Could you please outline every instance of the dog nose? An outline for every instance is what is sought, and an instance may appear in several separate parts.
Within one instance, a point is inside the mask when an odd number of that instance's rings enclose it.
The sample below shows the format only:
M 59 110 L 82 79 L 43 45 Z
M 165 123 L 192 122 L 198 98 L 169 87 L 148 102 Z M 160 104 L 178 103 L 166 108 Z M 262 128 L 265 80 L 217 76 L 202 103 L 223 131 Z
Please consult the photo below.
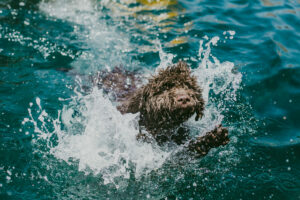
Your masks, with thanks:
M 186 104 L 186 103 L 190 102 L 190 97 L 187 95 L 178 95 L 176 99 L 178 103 L 182 104 Z

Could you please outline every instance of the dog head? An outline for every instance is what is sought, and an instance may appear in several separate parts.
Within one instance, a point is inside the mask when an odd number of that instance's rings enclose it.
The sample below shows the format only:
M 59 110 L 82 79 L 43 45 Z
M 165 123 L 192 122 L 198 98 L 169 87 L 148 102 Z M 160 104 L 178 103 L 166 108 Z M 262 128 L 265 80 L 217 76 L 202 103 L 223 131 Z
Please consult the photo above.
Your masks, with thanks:
M 149 79 L 149 83 L 141 88 L 139 90 L 135 96 L 131 100 L 131 110 L 129 111 L 134 113 L 139 111 L 144 119 L 150 123 L 152 123 L 156 126 L 169 126 L 178 125 L 185 121 L 195 113 L 196 113 L 196 120 L 202 117 L 204 108 L 204 101 L 202 97 L 202 90 L 198 85 L 195 77 L 191 75 L 190 69 L 185 62 L 179 62 L 178 64 L 159 71 L 158 74 Z

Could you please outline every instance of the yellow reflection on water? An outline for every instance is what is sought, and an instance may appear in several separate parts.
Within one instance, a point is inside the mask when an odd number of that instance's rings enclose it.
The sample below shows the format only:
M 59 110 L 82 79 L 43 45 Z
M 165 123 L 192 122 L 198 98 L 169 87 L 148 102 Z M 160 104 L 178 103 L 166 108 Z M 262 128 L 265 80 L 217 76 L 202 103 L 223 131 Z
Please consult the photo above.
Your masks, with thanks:
M 174 46 L 182 44 L 188 42 L 187 36 L 181 36 L 188 32 L 192 28 L 193 24 L 192 22 L 188 22 L 183 25 L 179 25 L 178 22 L 179 17 L 184 14 L 185 10 L 180 5 L 177 0 L 122 0 L 118 2 L 112 2 L 111 10 L 113 11 L 114 15 L 121 16 L 130 16 L 135 18 L 137 20 L 131 20 L 132 27 L 136 28 L 142 32 L 146 35 L 150 35 L 153 34 L 157 35 L 161 33 L 164 34 L 171 32 L 176 35 L 181 35 L 172 40 L 167 43 L 168 46 Z M 147 38 L 145 35 L 144 39 Z M 149 40 L 150 44 L 152 42 Z M 154 31 L 150 29 L 156 30 Z
M 262 0 L 263 5 L 266 6 L 270 7 L 275 6 L 281 5 L 285 2 L 278 2 L 278 0 L 277 1 L 271 0 Z
M 181 36 L 183 37 L 178 37 L 172 40 L 165 45 L 168 47 L 172 47 L 176 46 L 180 44 L 183 44 L 188 42 L 188 38 L 185 36 Z
M 141 4 L 151 8 L 159 8 L 166 7 L 172 5 L 178 4 L 179 3 L 175 0 L 138 0 L 135 2 L 141 3 Z

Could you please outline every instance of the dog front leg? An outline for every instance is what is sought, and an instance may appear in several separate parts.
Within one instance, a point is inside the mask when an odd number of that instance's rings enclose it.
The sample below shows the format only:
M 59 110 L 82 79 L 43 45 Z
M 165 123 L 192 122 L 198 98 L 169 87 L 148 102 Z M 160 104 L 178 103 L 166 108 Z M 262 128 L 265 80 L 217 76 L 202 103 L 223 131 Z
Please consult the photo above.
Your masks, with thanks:
M 223 145 L 226 145 L 229 141 L 228 133 L 228 129 L 223 127 L 221 126 L 223 125 L 219 125 L 213 130 L 207 133 L 203 136 L 197 138 L 188 143 L 188 147 L 189 151 L 195 153 L 198 157 L 204 156 L 208 153 L 210 149 Z

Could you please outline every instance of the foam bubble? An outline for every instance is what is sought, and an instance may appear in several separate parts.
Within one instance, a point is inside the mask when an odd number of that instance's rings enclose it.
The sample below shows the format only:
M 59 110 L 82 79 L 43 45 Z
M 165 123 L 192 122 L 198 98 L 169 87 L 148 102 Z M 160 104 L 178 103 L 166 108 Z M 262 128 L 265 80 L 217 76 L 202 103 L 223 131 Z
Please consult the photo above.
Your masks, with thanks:
M 139 132 L 138 127 L 138 120 L 139 116 L 131 114 L 121 115 L 114 104 L 105 96 L 101 90 L 94 88 L 90 94 L 84 95 L 81 90 L 82 82 L 80 78 L 76 80 L 77 85 L 74 90 L 75 96 L 71 97 L 71 100 L 67 101 L 63 109 L 58 111 L 57 117 L 52 117 L 43 109 L 41 100 L 37 97 L 35 107 L 32 102 L 28 110 L 29 115 L 21 124 L 32 123 L 37 136 L 33 143 L 43 142 L 47 145 L 49 152 L 57 158 L 63 160 L 69 164 L 78 163 L 78 170 L 86 173 L 101 174 L 105 184 L 114 182 L 116 178 L 121 177 L 128 179 L 132 171 L 137 178 L 154 170 L 159 169 L 172 154 L 180 149 L 163 149 L 155 144 L 141 143 L 136 140 L 136 136 Z M 215 46 L 219 40 L 218 36 L 206 41 L 200 41 L 199 54 L 199 66 L 192 71 L 203 89 L 203 94 L 206 104 L 204 116 L 199 122 L 195 122 L 193 117 L 186 123 L 191 127 L 193 135 L 200 135 L 210 130 L 222 122 L 223 117 L 222 113 L 226 102 L 234 102 L 236 98 L 236 91 L 238 90 L 241 80 L 241 74 L 233 72 L 234 64 L 230 62 L 221 62 L 215 57 L 211 55 L 211 46 Z M 172 63 L 174 55 L 170 55 L 166 57 L 171 59 L 162 59 L 160 65 L 163 68 Z M 222 96 L 222 99 L 216 104 L 210 92 Z M 54 145 L 53 136 L 56 136 L 57 140 Z M 37 112 L 33 112 L 36 107 Z M 162 49 L 161 53 L 165 55 Z
M 228 61 L 220 62 L 216 57 L 211 54 L 211 46 L 216 46 L 220 38 L 216 36 L 210 39 L 206 36 L 205 38 L 206 44 L 204 40 L 200 40 L 199 45 L 200 43 L 198 55 L 199 63 L 198 67 L 191 72 L 196 76 L 199 84 L 203 90 L 202 94 L 204 99 L 206 103 L 206 106 L 203 118 L 198 122 L 191 120 L 190 119 L 189 123 L 196 127 L 200 127 L 203 134 L 221 123 L 223 119 L 223 115 L 221 113 L 225 107 L 224 105 L 229 102 L 236 102 L 236 93 L 239 88 L 242 79 L 242 75 L 238 72 L 234 72 L 234 64 Z M 222 99 L 216 104 L 210 94 L 210 91 L 217 95 L 220 94 Z
M 30 113 L 30 119 L 23 120 L 26 122 L 31 121 L 35 127 L 35 132 L 39 133 L 37 138 L 46 141 L 51 154 L 53 154 L 56 158 L 61 159 L 68 163 L 71 158 L 78 161 L 78 170 L 96 174 L 100 173 L 104 179 L 104 183 L 113 183 L 115 177 L 120 177 L 129 178 L 132 169 L 136 177 L 149 172 L 160 167 L 169 156 L 171 152 L 164 151 L 154 144 L 141 143 L 136 140 L 136 136 L 138 133 L 137 123 L 138 115 L 129 114 L 123 115 L 119 112 L 109 99 L 103 95 L 102 91 L 95 88 L 91 94 L 84 96 L 78 96 L 74 98 L 72 102 L 64 107 L 57 119 L 50 119 L 54 127 L 54 131 L 50 132 L 44 128 L 47 122 L 46 117 L 40 117 L 46 112 L 42 110 L 40 115 L 35 120 Z M 57 135 L 57 145 L 54 145 L 49 141 L 53 135 Z M 80 116 L 74 117 L 73 114 L 80 111 Z M 60 127 L 63 121 L 65 128 Z M 37 122 L 41 122 L 42 126 L 40 127 Z M 79 128 L 81 131 L 74 131 Z
M 78 170 L 86 173 L 101 174 L 105 184 L 114 182 L 117 177 L 129 178 L 132 171 L 137 178 L 161 167 L 175 150 L 162 149 L 155 144 L 141 143 L 136 140 L 136 136 L 139 132 L 137 123 L 139 116 L 131 114 L 121 115 L 112 102 L 105 96 L 101 90 L 94 88 L 91 93 L 85 95 L 80 89 L 83 84 L 81 79 L 77 79 L 74 95 L 69 101 L 65 101 L 65 106 L 58 112 L 56 117 L 51 116 L 43 109 L 41 100 L 37 97 L 35 104 L 31 103 L 28 109 L 29 117 L 25 118 L 22 124 L 32 123 L 36 137 L 33 143 L 41 142 L 46 144 L 49 152 L 57 158 L 71 164 L 78 163 Z M 130 58 L 125 52 L 129 52 L 134 48 L 130 42 L 129 36 L 118 31 L 112 26 L 108 26 L 104 21 L 100 20 L 102 14 L 95 7 L 94 1 L 86 0 L 63 0 L 59 1 L 41 1 L 40 10 L 52 17 L 59 18 L 74 23 L 74 33 L 88 48 L 80 54 L 71 65 L 78 71 L 96 71 L 100 69 L 99 64 L 108 69 L 119 64 L 131 63 Z M 211 54 L 211 47 L 217 45 L 220 38 L 214 37 L 210 39 L 206 36 L 200 42 L 198 57 L 199 66 L 192 71 L 203 89 L 203 94 L 206 104 L 204 116 L 199 122 L 195 122 L 194 117 L 186 123 L 196 130 L 191 133 L 195 135 L 203 134 L 222 122 L 223 117 L 221 113 L 226 102 L 234 102 L 241 80 L 241 73 L 234 73 L 234 64 L 230 62 L 221 62 Z M 158 42 L 157 48 L 160 56 L 160 66 L 156 69 L 162 69 L 172 64 L 173 59 L 176 55 L 164 52 L 161 46 Z M 222 95 L 222 100 L 216 104 L 210 94 Z M 233 33 L 228 33 L 233 37 Z

